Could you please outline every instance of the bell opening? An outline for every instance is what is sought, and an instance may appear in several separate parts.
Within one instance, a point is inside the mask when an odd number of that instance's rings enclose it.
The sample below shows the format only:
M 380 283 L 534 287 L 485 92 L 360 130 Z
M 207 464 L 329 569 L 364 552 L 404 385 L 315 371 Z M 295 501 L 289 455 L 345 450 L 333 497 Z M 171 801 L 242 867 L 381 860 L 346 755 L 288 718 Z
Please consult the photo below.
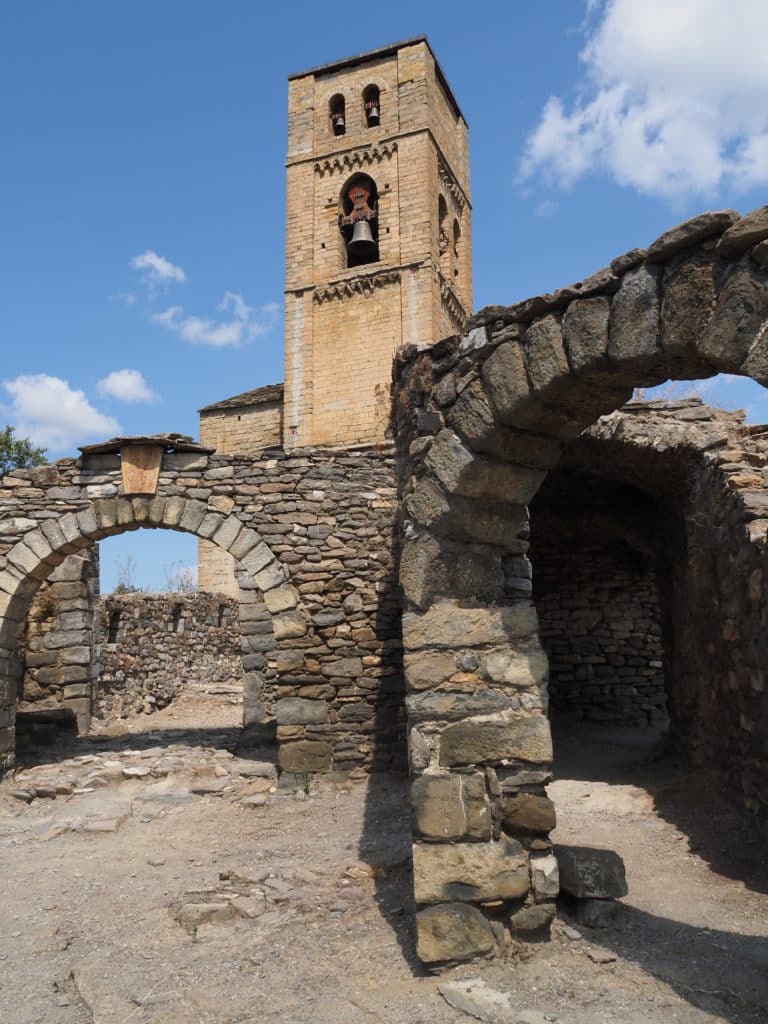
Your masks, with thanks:
M 364 90 L 363 97 L 367 128 L 374 127 L 380 125 L 380 96 L 379 89 L 375 86 L 371 85 Z
M 376 184 L 369 176 L 359 174 L 352 176 L 341 193 L 341 209 L 339 223 L 346 251 L 347 267 L 351 268 L 379 261 L 378 198 Z

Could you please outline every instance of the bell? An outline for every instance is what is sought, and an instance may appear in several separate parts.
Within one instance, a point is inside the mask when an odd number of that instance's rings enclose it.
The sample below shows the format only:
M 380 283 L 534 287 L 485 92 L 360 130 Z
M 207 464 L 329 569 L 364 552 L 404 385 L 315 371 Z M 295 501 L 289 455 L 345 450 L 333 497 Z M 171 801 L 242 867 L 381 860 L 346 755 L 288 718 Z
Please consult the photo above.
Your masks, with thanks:
M 373 103 L 368 109 L 367 114 L 368 126 L 378 126 L 380 121 L 379 112 L 379 108 L 377 103 Z
M 348 249 L 349 255 L 358 259 L 365 260 L 376 256 L 376 244 L 372 234 L 369 222 L 365 220 L 359 220 L 355 222 L 352 237 L 348 245 Z
M 345 134 L 345 117 L 343 113 L 336 113 L 331 116 L 334 134 L 337 135 Z

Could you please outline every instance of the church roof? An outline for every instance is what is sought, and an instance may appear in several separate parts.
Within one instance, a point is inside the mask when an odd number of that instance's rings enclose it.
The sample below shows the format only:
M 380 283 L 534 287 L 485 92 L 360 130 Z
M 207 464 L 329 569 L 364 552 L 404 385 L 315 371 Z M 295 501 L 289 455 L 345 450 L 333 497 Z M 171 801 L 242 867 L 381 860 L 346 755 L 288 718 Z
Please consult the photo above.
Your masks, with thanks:
M 264 386 L 244 392 L 198 409 L 199 414 L 229 409 L 245 407 L 280 401 L 283 399 L 284 387 L 282 383 Z

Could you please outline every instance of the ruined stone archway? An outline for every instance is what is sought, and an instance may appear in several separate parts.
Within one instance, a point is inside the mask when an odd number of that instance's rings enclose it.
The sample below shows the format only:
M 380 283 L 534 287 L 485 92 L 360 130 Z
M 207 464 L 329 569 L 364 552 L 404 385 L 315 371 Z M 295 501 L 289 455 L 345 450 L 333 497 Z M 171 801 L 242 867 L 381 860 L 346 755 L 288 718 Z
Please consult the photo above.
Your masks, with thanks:
M 0 667 L 9 665 L 20 625 L 40 584 L 67 556 L 105 538 L 140 528 L 159 528 L 187 532 L 210 541 L 229 553 L 235 560 L 241 591 L 241 621 L 247 624 L 249 600 L 258 590 L 271 614 L 271 634 L 275 641 L 288 638 L 298 640 L 307 635 L 309 618 L 302 610 L 298 594 L 271 550 L 258 533 L 246 526 L 235 516 L 214 512 L 203 502 L 178 496 L 151 498 L 141 497 L 96 499 L 87 503 L 81 511 L 45 520 L 42 526 L 27 530 L 6 555 L 6 565 L 0 577 L 0 601 L 3 612 L 0 622 Z M 246 714 L 260 703 L 263 685 L 263 657 L 256 648 L 264 649 L 264 633 L 260 635 L 255 647 L 247 632 L 242 638 L 244 667 L 244 705 Z M 7 668 L 7 677 L 0 686 L 7 695 L 4 746 L 5 768 L 12 764 L 13 744 L 14 688 Z
M 635 250 L 578 285 L 507 308 L 493 307 L 475 316 L 467 337 L 448 339 L 428 349 L 404 348 L 396 368 L 396 406 L 403 505 L 401 579 L 405 601 L 403 625 L 414 813 L 414 871 L 420 954 L 427 961 L 465 959 L 494 949 L 494 929 L 481 907 L 493 903 L 491 915 L 514 929 L 545 927 L 552 914 L 558 873 L 545 836 L 554 824 L 554 812 L 542 789 L 551 775 L 552 748 L 547 713 L 547 670 L 531 596 L 528 505 L 560 455 L 562 444 L 629 400 L 635 387 L 726 372 L 768 383 L 768 285 L 765 210 L 741 219 L 727 211 L 702 215 L 664 234 L 647 251 Z M 765 480 L 760 473 L 734 492 L 735 545 L 755 542 L 756 572 L 765 562 Z M 732 686 L 748 687 L 749 663 Z M 760 647 L 759 633 L 743 642 Z M 708 447 L 727 446 L 728 437 Z

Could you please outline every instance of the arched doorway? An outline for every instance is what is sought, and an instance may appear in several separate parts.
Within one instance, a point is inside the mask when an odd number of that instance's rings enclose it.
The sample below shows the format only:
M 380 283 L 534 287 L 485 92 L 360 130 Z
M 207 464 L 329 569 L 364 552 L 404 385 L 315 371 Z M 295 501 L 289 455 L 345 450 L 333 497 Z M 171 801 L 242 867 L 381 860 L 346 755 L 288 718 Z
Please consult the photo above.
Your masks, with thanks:
M 491 307 L 474 317 L 468 337 L 441 342 L 427 351 L 404 350 L 397 368 L 397 407 L 404 511 L 401 580 L 405 597 L 404 642 L 416 814 L 414 856 L 419 932 L 432 959 L 452 959 L 458 939 L 485 953 L 494 940 L 483 904 L 507 904 L 507 912 L 552 901 L 545 884 L 546 834 L 555 822 L 543 790 L 551 774 L 552 748 L 547 712 L 547 673 L 531 591 L 529 506 L 566 444 L 601 417 L 629 402 L 635 387 L 733 373 L 768 382 L 768 278 L 750 221 L 727 212 L 701 215 L 661 236 L 647 251 L 635 250 L 580 284 L 508 308 Z M 726 553 L 718 560 L 715 532 L 698 538 L 721 569 L 718 584 L 729 592 L 730 611 L 721 603 L 714 608 L 721 666 L 733 689 L 749 694 L 765 653 L 761 622 L 752 605 L 765 602 L 765 495 L 763 474 L 731 474 L 718 453 L 727 449 L 729 437 L 716 431 L 701 443 L 703 469 L 693 501 L 711 499 L 728 478 L 725 498 L 717 510 L 721 524 L 730 526 Z M 484 863 L 465 843 L 482 837 L 469 832 L 468 780 L 475 804 L 486 816 Z M 727 753 L 736 766 L 758 769 L 752 740 Z M 517 889 L 503 881 L 513 866 L 522 879 Z M 751 597 L 742 566 L 748 564 L 755 597 Z M 768 463 L 768 451 L 755 453 L 760 469 Z M 739 645 L 727 640 L 738 619 Z M 456 828 L 445 825 L 450 810 Z

